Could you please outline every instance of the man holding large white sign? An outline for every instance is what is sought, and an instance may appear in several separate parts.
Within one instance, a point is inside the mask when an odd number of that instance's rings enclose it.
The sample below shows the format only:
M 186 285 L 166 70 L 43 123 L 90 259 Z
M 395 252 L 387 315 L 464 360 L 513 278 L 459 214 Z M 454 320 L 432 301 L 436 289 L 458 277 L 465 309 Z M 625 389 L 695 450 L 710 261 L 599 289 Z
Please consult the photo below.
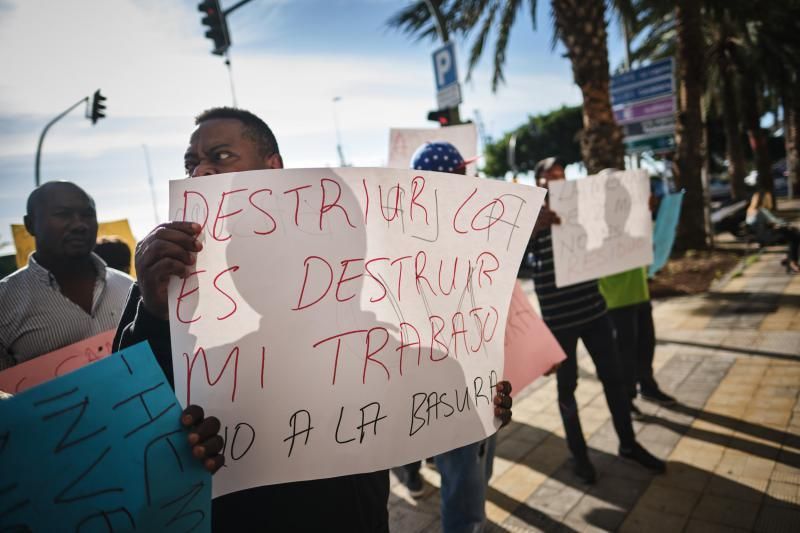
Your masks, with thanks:
M 171 182 L 171 204 L 176 218 L 185 216 L 203 227 L 204 250 L 197 255 L 196 270 L 183 280 L 174 278 L 170 286 L 170 319 L 176 394 L 182 402 L 212 406 L 220 419 L 252 427 L 251 447 L 215 478 L 215 495 L 255 486 L 380 470 L 485 438 L 497 429 L 491 397 L 502 374 L 504 324 L 517 267 L 543 194 L 540 190 L 475 179 L 468 184 L 437 173 L 383 169 L 311 169 L 243 173 Z M 292 400 L 293 393 L 305 388 L 309 394 Z
M 153 334 L 162 343 L 167 315 L 172 323 L 172 364 L 167 363 L 182 401 L 202 404 L 225 422 L 227 467 L 215 477 L 215 495 L 261 485 L 378 470 L 484 437 L 496 428 L 495 387 L 502 372 L 502 334 L 516 267 L 544 192 L 478 180 L 453 190 L 451 177 L 383 169 L 324 169 L 320 170 L 247 172 L 172 183 L 172 217 L 196 221 L 163 225 L 144 240 L 136 261 L 161 266 L 161 274 L 141 275 L 143 296 L 135 322 L 124 328 L 123 343 Z M 246 491 L 216 500 L 227 500 L 247 494 L 261 495 L 235 507 L 263 523 L 305 529 L 332 517 L 350 530 L 384 530 L 389 477 L 375 474 L 279 485 L 281 492 Z M 258 140 L 234 110 L 227 115 L 201 118 L 186 156 L 188 175 L 282 167 L 277 150 L 261 153 Z M 171 282 L 169 314 L 160 287 L 166 273 L 180 276 Z M 314 513 L 302 512 L 313 499 Z
M 535 225 L 529 249 L 535 258 L 533 265 L 533 279 L 543 318 L 567 357 L 557 371 L 558 404 L 565 431 L 566 441 L 574 459 L 573 472 L 586 483 L 595 483 L 596 472 L 589 458 L 587 444 L 583 435 L 575 394 L 578 382 L 577 347 L 578 339 L 583 342 L 595 366 L 598 378 L 602 383 L 615 431 L 619 439 L 619 455 L 656 472 L 664 472 L 665 463 L 652 455 L 636 441 L 631 422 L 631 404 L 623 384 L 617 348 L 613 334 L 613 326 L 606 311 L 606 306 L 595 279 L 590 279 L 565 287 L 558 287 L 558 250 L 554 234 L 567 221 L 582 220 L 583 213 L 574 211 L 557 211 L 553 206 L 557 204 L 555 191 L 564 192 L 564 168 L 555 158 L 549 158 L 536 164 L 536 180 L 550 189 L 549 206 L 544 206 Z M 579 239 L 574 248 L 586 247 L 585 235 L 582 243 Z M 615 235 L 621 223 L 615 219 Z M 616 206 L 612 203 L 612 213 Z

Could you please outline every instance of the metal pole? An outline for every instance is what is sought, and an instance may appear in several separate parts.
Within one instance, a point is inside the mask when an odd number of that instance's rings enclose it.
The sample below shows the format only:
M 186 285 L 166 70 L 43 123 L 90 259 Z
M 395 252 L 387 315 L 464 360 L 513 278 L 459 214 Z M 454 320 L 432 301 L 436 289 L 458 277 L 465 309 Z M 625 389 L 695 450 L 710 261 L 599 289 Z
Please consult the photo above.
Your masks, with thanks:
M 225 63 L 228 69 L 230 85 L 232 97 L 233 106 L 234 108 L 238 107 L 235 89 L 231 63 L 229 54 L 227 50 L 225 52 Z
M 516 154 L 517 134 L 513 133 L 510 138 L 507 149 L 507 162 L 512 171 L 513 176 L 512 180 L 515 184 L 517 181 L 517 175 Z
M 242 0 L 237 3 L 231 6 L 227 9 L 223 10 L 223 15 L 226 16 L 243 5 L 247 3 L 252 0 Z
M 437 4 L 434 3 L 433 0 L 424 0 L 433 18 L 437 33 L 443 44 L 449 43 L 449 36 L 444 18 Z M 460 110 L 458 106 L 450 109 L 450 121 L 452 125 L 461 124 L 460 114 Z
M 149 153 L 147 145 L 142 145 L 146 165 L 146 169 L 148 174 L 148 179 L 150 188 L 153 207 L 154 215 L 155 225 L 159 225 L 159 218 L 157 210 L 157 205 L 155 189 L 153 175 Z
M 40 170 L 41 152 L 44 138 L 50 127 L 82 103 L 87 102 L 88 104 L 89 96 L 83 98 L 71 106 L 66 110 L 57 116 L 48 123 L 43 130 L 40 136 L 38 143 L 35 161 L 35 185 L 37 188 L 40 184 Z
M 337 96 L 332 98 L 333 106 L 333 114 L 335 130 L 336 137 L 337 143 L 337 151 L 339 158 L 341 167 L 347 166 L 342 147 L 336 107 L 336 103 L 340 101 L 341 97 Z
M 439 11 L 438 5 L 434 4 L 432 0 L 425 0 L 428 9 L 433 17 L 437 32 L 443 43 L 447 43 L 449 39 L 447 28 L 440 10 Z

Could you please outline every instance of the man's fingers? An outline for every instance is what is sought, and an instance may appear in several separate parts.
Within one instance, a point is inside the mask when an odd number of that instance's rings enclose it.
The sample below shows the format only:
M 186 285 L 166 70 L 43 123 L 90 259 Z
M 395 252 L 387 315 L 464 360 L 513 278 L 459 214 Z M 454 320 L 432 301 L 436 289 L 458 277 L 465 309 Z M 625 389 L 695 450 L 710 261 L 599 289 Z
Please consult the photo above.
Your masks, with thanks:
M 148 246 L 139 256 L 137 263 L 140 269 L 152 269 L 155 264 L 161 259 L 167 257 L 178 260 L 188 265 L 195 263 L 194 254 L 194 249 L 187 249 L 182 246 L 172 242 L 166 241 L 153 241 Z
M 512 417 L 512 411 L 509 409 L 504 409 L 499 407 L 495 407 L 494 412 L 495 416 L 501 420 L 501 427 L 506 426 L 510 421 Z
M 206 470 L 213 474 L 221 468 L 224 464 L 224 455 L 217 455 L 213 457 L 206 458 L 203 463 Z
M 497 394 L 494 398 L 494 404 L 497 406 L 508 409 L 512 406 L 513 401 L 511 397 L 507 395 L 501 394 Z
M 218 433 L 221 427 L 220 421 L 215 417 L 208 417 L 194 427 L 190 433 L 188 438 L 190 443 L 194 445 L 195 444 L 203 443 L 211 438 Z
M 189 405 L 182 413 L 181 418 L 181 422 L 184 427 L 191 427 L 203 421 L 204 417 L 204 412 L 201 406 L 195 405 Z
M 193 446 L 192 451 L 193 455 L 198 458 L 212 457 L 220 453 L 224 445 L 224 439 L 219 435 L 213 435 L 212 437 Z
M 512 391 L 512 386 L 510 382 L 505 380 L 504 381 L 500 381 L 497 385 L 497 392 L 503 394 L 510 395 Z
M 168 281 L 171 276 L 185 277 L 188 266 L 181 262 L 171 258 L 162 259 L 150 269 L 150 278 L 151 282 Z
M 195 236 L 200 233 L 201 227 L 198 223 L 189 221 L 172 221 L 160 224 L 150 232 L 152 234 L 159 231 L 166 230 L 172 230 L 184 233 L 191 236 Z

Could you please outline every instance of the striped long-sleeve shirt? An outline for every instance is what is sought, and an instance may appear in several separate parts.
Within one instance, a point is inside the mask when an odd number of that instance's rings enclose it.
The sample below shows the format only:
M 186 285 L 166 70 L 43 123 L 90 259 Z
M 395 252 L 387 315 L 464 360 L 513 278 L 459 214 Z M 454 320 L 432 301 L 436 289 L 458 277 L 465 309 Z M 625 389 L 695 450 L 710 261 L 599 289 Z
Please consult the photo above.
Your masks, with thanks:
M 597 280 L 592 280 L 561 288 L 556 288 L 554 261 L 553 257 L 551 231 L 549 229 L 540 232 L 531 242 L 528 249 L 534 254 L 533 271 L 533 277 L 535 288 L 540 305 L 543 319 L 552 331 L 562 330 L 582 325 L 603 315 L 606 311 L 606 304 L 599 290 Z
M 91 257 L 98 274 L 94 289 L 91 313 L 87 314 L 81 307 L 63 295 L 55 278 L 49 271 L 37 263 L 32 253 L 27 266 L 0 280 L 0 370 L 28 360 L 109 330 L 115 329 L 133 280 L 124 273 L 106 267 L 105 263 L 94 253 Z

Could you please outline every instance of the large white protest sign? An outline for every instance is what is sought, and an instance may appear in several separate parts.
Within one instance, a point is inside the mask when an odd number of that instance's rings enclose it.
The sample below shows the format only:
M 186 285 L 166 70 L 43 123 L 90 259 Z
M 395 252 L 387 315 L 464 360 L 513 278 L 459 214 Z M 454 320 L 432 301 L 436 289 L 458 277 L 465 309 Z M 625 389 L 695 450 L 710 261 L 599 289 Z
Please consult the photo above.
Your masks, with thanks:
M 552 236 L 556 286 L 563 287 L 650 264 L 653 260 L 652 229 L 651 214 L 649 210 L 649 178 L 645 170 L 606 173 L 570 181 L 561 180 L 548 183 L 550 208 L 560 216 L 561 224 L 552 226 Z
M 455 146 L 464 158 L 468 159 L 478 155 L 477 130 L 474 123 L 438 128 L 410 129 L 404 128 L 391 128 L 390 133 L 388 168 L 409 168 L 411 159 L 415 151 L 424 143 L 436 141 L 446 141 Z M 476 175 L 476 164 L 472 163 L 467 166 L 467 175 Z
M 176 393 L 183 404 L 197 403 L 224 422 L 226 467 L 214 476 L 215 496 L 255 486 L 373 471 L 410 462 L 484 438 L 496 430 L 491 399 L 503 369 L 504 328 L 517 269 L 544 196 L 542 189 L 450 174 L 386 169 L 347 168 L 254 171 L 174 181 L 170 183 L 170 208 L 173 219 L 202 223 L 204 246 L 191 273 L 184 280 L 173 278 L 170 285 L 170 320 Z

